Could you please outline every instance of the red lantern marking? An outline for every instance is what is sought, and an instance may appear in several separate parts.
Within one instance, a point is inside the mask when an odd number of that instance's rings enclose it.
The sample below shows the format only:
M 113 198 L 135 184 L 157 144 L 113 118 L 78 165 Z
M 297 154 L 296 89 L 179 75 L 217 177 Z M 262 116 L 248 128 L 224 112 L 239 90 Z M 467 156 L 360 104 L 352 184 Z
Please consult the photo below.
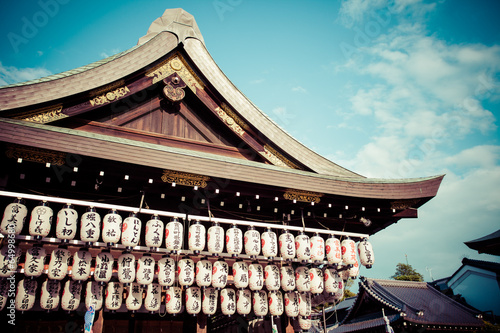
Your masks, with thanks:
M 261 243 L 262 247 L 264 247 L 265 241 L 264 239 L 261 239 Z
M 169 234 L 169 229 L 166 229 L 165 232 L 165 237 L 167 238 Z
M 122 233 L 126 231 L 125 230 L 127 229 L 127 223 L 123 223 L 122 228 Z
M 215 274 L 217 271 L 217 267 L 214 266 L 212 270 L 212 274 Z
M 248 237 L 245 236 L 244 238 L 244 242 L 246 245 L 248 241 Z
M 326 248 L 326 254 L 329 254 L 331 249 L 329 245 L 327 245 Z
M 344 246 L 341 247 L 342 254 L 343 256 L 346 252 L 346 247 Z
M 169 303 L 171 299 L 171 298 L 170 294 L 167 294 L 166 297 L 167 303 Z
M 295 242 L 296 251 L 298 248 L 299 250 L 300 244 L 299 242 Z
M 285 306 L 288 306 L 290 302 L 289 298 L 285 298 Z

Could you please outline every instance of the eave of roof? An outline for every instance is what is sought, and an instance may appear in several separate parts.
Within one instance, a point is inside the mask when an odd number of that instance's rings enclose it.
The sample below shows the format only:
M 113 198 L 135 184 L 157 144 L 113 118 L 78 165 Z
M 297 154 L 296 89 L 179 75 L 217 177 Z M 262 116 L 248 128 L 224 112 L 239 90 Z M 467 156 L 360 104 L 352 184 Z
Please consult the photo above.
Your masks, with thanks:
M 444 175 L 423 178 L 405 179 L 382 179 L 341 177 L 314 173 L 212 154 L 170 147 L 81 131 L 77 130 L 10 119 L 0 118 L 0 141 L 77 154 L 141 165 L 145 165 L 163 169 L 174 168 L 179 171 L 186 172 L 286 188 L 291 188 L 322 193 L 352 197 L 382 199 L 405 199 L 428 198 L 435 196 Z
M 436 290 L 431 286 L 424 282 L 370 279 L 361 277 L 360 282 L 361 289 L 355 304 L 343 322 L 348 324 L 355 320 L 355 316 L 363 302 L 365 294 L 380 303 L 382 307 L 387 307 L 400 313 L 404 320 L 419 324 L 426 324 L 448 326 L 458 326 L 477 327 L 482 326 L 482 321 L 476 318 L 473 311 Z M 419 315 L 418 311 L 423 311 L 423 314 Z M 399 296 L 394 293 L 397 291 Z

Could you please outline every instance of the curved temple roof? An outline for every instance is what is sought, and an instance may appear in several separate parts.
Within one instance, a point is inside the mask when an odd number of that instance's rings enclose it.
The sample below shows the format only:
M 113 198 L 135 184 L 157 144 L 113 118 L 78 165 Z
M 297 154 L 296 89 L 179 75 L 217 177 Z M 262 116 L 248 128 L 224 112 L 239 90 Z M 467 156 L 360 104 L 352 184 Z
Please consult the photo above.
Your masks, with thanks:
M 146 35 L 140 39 L 138 45 L 126 51 L 95 63 L 74 70 L 33 81 L 0 88 L 0 112 L 13 119 L 16 112 L 21 113 L 51 103 L 64 103 L 65 99 L 90 93 L 94 90 L 131 76 L 158 63 L 167 56 L 176 50 L 182 50 L 183 54 L 194 64 L 197 74 L 207 82 L 238 115 L 249 123 L 272 144 L 312 171 L 303 171 L 271 166 L 257 162 L 225 160 L 218 156 L 213 156 L 217 161 L 213 169 L 213 174 L 221 177 L 219 165 L 240 164 L 239 170 L 224 168 L 223 176 L 244 181 L 256 181 L 253 177 L 248 177 L 247 171 L 262 170 L 262 176 L 256 182 L 286 187 L 293 183 L 297 189 L 359 197 L 404 199 L 411 198 L 430 198 L 436 195 L 443 176 L 439 176 L 417 179 L 390 180 L 367 179 L 332 162 L 309 149 L 293 138 L 276 124 L 241 93 L 219 68 L 207 50 L 200 32 L 193 17 L 181 9 L 169 9 L 159 18 L 153 22 Z M 193 163 L 193 151 L 171 150 L 161 146 L 141 144 L 137 147 L 125 140 L 116 140 L 109 137 L 86 134 L 79 130 L 62 129 L 44 125 L 25 124 L 21 121 L 3 120 L 0 124 L 2 141 L 20 143 L 18 139 L 12 138 L 21 130 L 39 138 L 46 137 L 47 142 L 36 142 L 41 148 L 56 149 L 66 149 L 53 143 L 52 135 L 67 135 L 70 140 L 85 140 L 103 148 L 86 151 L 81 144 L 75 146 L 82 148 L 81 153 L 99 157 L 108 155 L 112 145 L 124 145 L 131 149 L 138 149 L 143 153 L 153 150 L 176 155 L 179 162 L 179 170 L 197 173 L 211 173 L 210 168 L 198 169 Z M 133 153 L 128 156 L 119 156 L 127 162 L 140 163 L 142 161 L 133 161 Z M 207 161 L 214 159 L 207 154 L 198 157 Z M 157 167 L 164 168 L 166 164 L 158 159 Z M 60 116 L 70 116 L 63 107 Z M 108 141 L 108 149 L 99 143 Z M 155 164 L 149 160 L 150 166 Z

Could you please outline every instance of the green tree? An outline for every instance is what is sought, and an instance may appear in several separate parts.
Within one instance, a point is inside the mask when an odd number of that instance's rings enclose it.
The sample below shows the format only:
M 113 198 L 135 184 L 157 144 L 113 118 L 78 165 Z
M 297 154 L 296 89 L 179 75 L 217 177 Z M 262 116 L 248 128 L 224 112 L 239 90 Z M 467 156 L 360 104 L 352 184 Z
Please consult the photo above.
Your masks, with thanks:
M 344 292 L 343 296 L 342 301 L 346 298 L 352 297 L 358 295 L 349 290 L 354 284 L 354 280 L 352 279 L 348 279 L 345 284 L 344 288 Z
M 423 280 L 423 275 L 417 272 L 411 265 L 402 263 L 398 263 L 396 267 L 396 271 L 394 275 L 390 278 L 397 280 L 411 281 L 415 281 L 422 282 Z

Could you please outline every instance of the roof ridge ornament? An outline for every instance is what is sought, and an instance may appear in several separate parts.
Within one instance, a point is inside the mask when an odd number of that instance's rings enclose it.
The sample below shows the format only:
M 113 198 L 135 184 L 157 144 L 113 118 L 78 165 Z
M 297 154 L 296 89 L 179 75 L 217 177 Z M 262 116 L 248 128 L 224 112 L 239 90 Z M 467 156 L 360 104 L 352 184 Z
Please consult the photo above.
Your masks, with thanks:
M 178 36 L 178 43 L 182 43 L 186 38 L 194 38 L 200 40 L 204 45 L 204 40 L 195 20 L 193 16 L 181 8 L 176 8 L 174 9 L 166 9 L 162 16 L 153 21 L 148 30 L 146 35 L 140 38 L 137 45 L 142 45 L 159 34 L 164 31 L 170 32 Z

